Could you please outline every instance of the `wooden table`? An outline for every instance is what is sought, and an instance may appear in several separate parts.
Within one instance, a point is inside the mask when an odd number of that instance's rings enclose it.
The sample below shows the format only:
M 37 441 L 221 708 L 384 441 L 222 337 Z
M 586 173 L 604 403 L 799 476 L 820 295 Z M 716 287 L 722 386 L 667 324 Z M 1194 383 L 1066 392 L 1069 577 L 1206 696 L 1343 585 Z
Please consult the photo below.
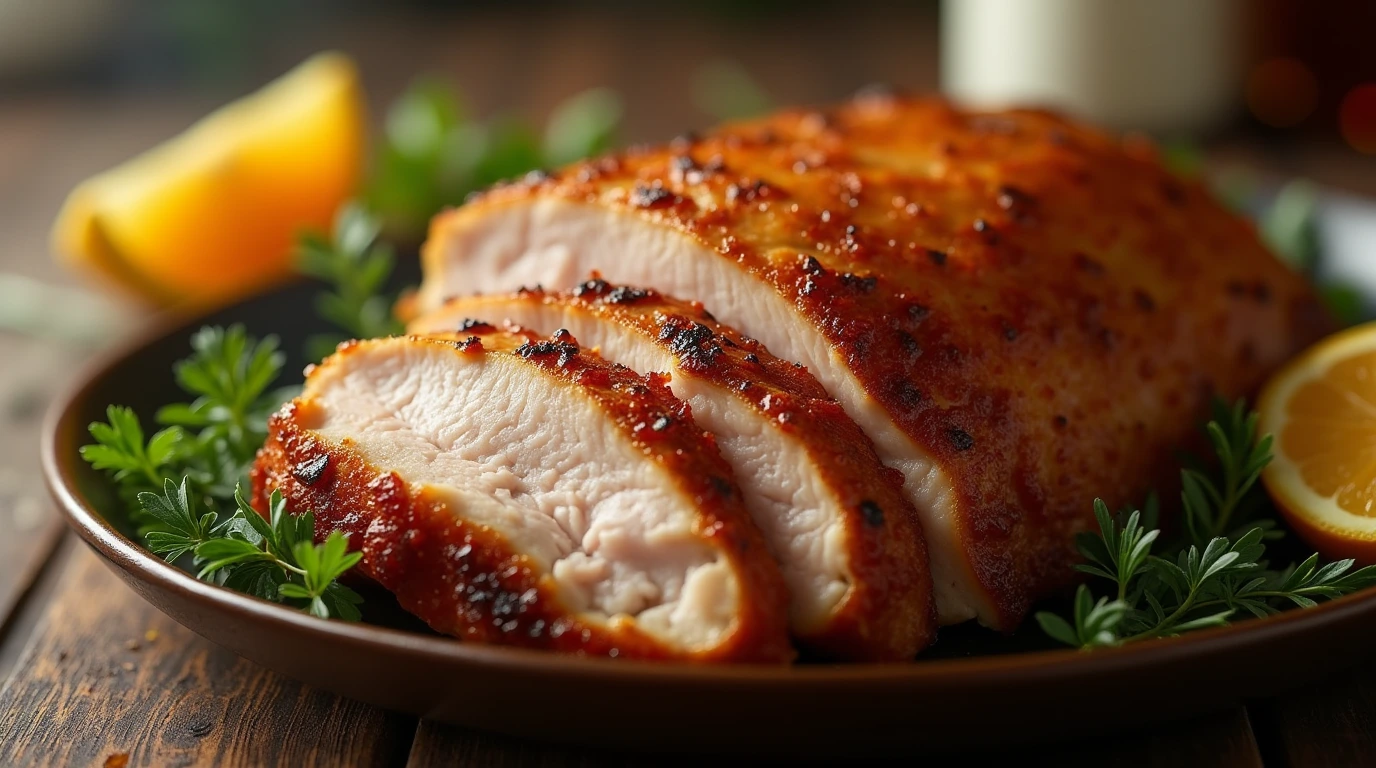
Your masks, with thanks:
M 134 595 L 69 534 L 51 508 L 39 477 L 36 451 L 42 412 L 87 350 L 45 340 L 0 333 L 0 678 L 0 765 L 605 765 L 646 763 L 646 758 L 519 742 L 385 711 L 318 691 L 249 663 L 180 627 Z M 432 69 L 456 75 L 479 113 L 499 103 L 541 114 L 558 98 L 593 83 L 610 82 L 625 94 L 631 108 L 630 139 L 660 137 L 705 120 L 684 99 L 664 100 L 662 92 L 683 93 L 691 88 L 678 58 L 638 57 L 633 68 L 609 53 L 633 36 L 641 50 L 685 50 L 700 58 L 723 52 L 744 60 L 783 101 L 826 99 L 844 93 L 871 72 L 890 72 L 899 84 L 931 85 L 934 75 L 930 22 L 826 32 L 829 40 L 850 34 L 856 55 L 819 69 L 810 43 L 760 50 L 748 25 L 711 37 L 680 25 L 626 27 L 616 20 L 565 19 L 520 30 L 527 43 L 516 52 L 497 43 L 513 30 L 482 20 L 467 20 L 462 31 L 385 20 L 316 32 L 302 46 L 341 46 L 358 54 L 380 104 L 413 71 Z M 1016 763 L 1149 766 L 1354 765 L 1376 761 L 1376 667 L 1374 663 L 1275 699 L 1125 736 L 1086 734 L 1083 744 L 1026 748 L 989 756 Z M 114 99 L 38 93 L 7 98 L 0 94 L 0 270 L 60 284 L 70 280 L 46 258 L 46 230 L 64 194 L 76 181 L 175 132 L 204 110 L 205 100 L 129 97 Z M 1322 151 L 1286 157 L 1284 168 L 1374 193 L 1371 165 Z M 283 67 L 298 55 L 275 50 L 264 53 L 264 67 Z M 513 95 L 491 74 L 495 71 L 529 85 Z M 780 39 L 818 38 L 816 29 L 803 28 Z M 956 757 L 933 755 L 933 764 L 956 763 Z M 1179 680 L 1181 696 L 1190 696 L 1190 680 Z M 466 45 L 446 44 L 461 35 Z

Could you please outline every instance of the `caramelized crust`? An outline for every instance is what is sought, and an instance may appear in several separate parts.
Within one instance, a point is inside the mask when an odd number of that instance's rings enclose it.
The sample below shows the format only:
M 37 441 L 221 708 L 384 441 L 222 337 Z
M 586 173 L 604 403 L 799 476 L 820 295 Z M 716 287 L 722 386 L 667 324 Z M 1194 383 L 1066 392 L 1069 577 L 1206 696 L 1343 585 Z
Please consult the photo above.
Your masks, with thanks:
M 1276 365 L 1332 327 L 1308 286 L 1264 249 L 1251 224 L 1221 207 L 1199 184 L 1165 171 L 1153 147 L 1138 138 L 1117 139 L 1042 111 L 971 113 L 934 101 L 870 95 L 825 111 L 789 111 L 659 146 L 596 159 L 490 191 L 465 207 L 436 217 L 426 253 L 428 277 L 442 272 L 445 231 L 484 211 L 537 198 L 554 198 L 617 211 L 690 238 L 778 291 L 821 331 L 893 422 L 943 469 L 955 492 L 954 520 L 963 555 L 996 613 L 986 624 L 1015 627 L 1035 600 L 1074 581 L 1073 534 L 1092 526 L 1091 500 L 1103 496 L 1110 506 L 1141 501 L 1147 489 L 1173 485 L 1177 450 L 1194 439 L 1211 397 L 1249 395 Z M 439 303 L 433 277 L 417 299 L 422 310 Z
M 670 468 L 673 479 L 699 510 L 692 533 L 726 558 L 740 588 L 740 599 L 730 636 L 701 653 L 686 653 L 642 632 L 629 618 L 617 615 L 602 623 L 568 611 L 556 595 L 550 578 L 492 528 L 468 522 L 425 486 L 411 487 L 397 474 L 369 464 L 348 443 L 334 444 L 302 425 L 319 422 L 309 377 L 368 344 L 389 342 L 349 342 L 308 376 L 306 392 L 270 418 L 268 439 L 252 470 L 253 504 L 261 512 L 272 489 L 280 489 L 292 509 L 314 511 L 318 541 L 337 529 L 349 535 L 351 548 L 362 551 L 361 571 L 394 593 L 401 605 L 438 631 L 472 641 L 610 657 L 704 661 L 782 662 L 794 656 L 786 638 L 786 597 L 781 578 L 741 503 L 740 493 L 710 437 L 695 426 L 686 406 L 673 397 L 658 377 L 644 378 L 578 347 L 572 339 L 547 340 L 528 333 L 503 332 L 486 325 L 472 325 L 457 335 L 408 338 L 411 342 L 449 346 L 462 355 L 510 355 L 528 363 L 532 376 L 552 376 L 590 396 L 649 460 Z
M 831 657 L 855 660 L 907 660 L 934 638 L 935 610 L 924 542 L 914 509 L 902 493 L 902 475 L 882 465 L 870 441 L 805 368 L 773 356 L 760 342 L 718 322 L 700 303 L 680 301 L 651 290 L 610 284 L 596 276 L 570 291 L 555 293 L 529 288 L 509 296 L 480 296 L 456 299 L 410 324 L 413 334 L 456 329 L 476 318 L 499 319 L 516 302 L 557 307 L 562 311 L 584 313 L 625 328 L 663 348 L 678 363 L 677 375 L 709 381 L 793 436 L 812 459 L 812 468 L 820 470 L 843 515 L 852 584 L 845 598 L 823 626 L 799 639 L 811 648 Z

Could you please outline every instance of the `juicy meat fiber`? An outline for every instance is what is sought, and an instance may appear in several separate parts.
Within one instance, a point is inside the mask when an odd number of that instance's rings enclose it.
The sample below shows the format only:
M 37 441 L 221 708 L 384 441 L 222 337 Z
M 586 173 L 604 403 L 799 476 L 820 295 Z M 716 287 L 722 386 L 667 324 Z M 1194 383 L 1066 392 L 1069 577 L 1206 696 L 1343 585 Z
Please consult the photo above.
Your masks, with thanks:
M 706 303 L 721 321 L 761 340 L 775 355 L 804 363 L 874 441 L 880 457 L 905 475 L 905 490 L 922 518 L 942 623 L 977 617 L 987 626 L 1012 628 L 1035 600 L 1073 582 L 1073 534 L 1092 525 L 1091 500 L 1100 495 L 1112 506 L 1138 500 L 1151 487 L 1171 482 L 1175 450 L 1193 439 L 1210 397 L 1249 394 L 1271 369 L 1330 327 L 1308 286 L 1264 249 L 1250 224 L 1218 205 L 1199 184 L 1170 174 L 1144 141 L 1112 137 L 1042 112 L 970 113 L 937 101 L 870 96 L 824 111 L 790 111 L 653 148 L 583 162 L 551 175 L 535 174 L 436 218 L 424 252 L 426 280 L 415 302 L 425 312 L 453 295 L 514 289 L 526 283 L 569 288 L 594 268 L 613 282 L 642 285 Z
M 654 292 L 593 279 L 562 295 L 529 289 L 513 294 L 459 298 L 411 323 L 411 333 L 455 331 L 472 322 L 469 318 L 500 319 L 542 332 L 564 329 L 607 359 L 643 372 L 667 372 L 671 391 L 690 405 L 696 422 L 712 433 L 735 473 L 750 511 L 782 569 L 791 597 L 790 626 L 799 642 L 823 655 L 844 660 L 907 660 L 930 641 L 936 626 L 925 548 L 914 511 L 901 492 L 901 476 L 881 464 L 870 441 L 807 371 L 773 356 L 760 344 L 719 323 L 699 305 L 675 300 Z
M 792 657 L 786 634 L 786 596 L 782 581 L 714 444 L 661 382 L 611 364 L 567 338 L 552 340 L 475 325 L 451 336 L 397 338 L 351 343 L 309 373 L 303 394 L 270 419 L 270 436 L 254 467 L 254 496 L 260 510 L 272 488 L 280 489 L 292 508 L 314 510 L 318 537 L 340 529 L 364 556 L 360 567 L 436 630 L 472 640 L 603 656 L 780 662 Z

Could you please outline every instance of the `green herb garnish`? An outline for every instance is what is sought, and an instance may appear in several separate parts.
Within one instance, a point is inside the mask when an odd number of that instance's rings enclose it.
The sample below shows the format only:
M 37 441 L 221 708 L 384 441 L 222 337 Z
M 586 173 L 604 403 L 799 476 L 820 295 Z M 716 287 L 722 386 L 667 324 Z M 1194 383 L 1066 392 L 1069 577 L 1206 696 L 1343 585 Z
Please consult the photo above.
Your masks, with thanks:
M 343 333 L 316 335 L 307 340 L 307 357 L 316 361 L 332 353 L 338 344 L 347 339 L 366 339 L 400 334 L 405 327 L 392 313 L 395 297 L 383 291 L 396 263 L 391 246 L 378 241 L 382 222 L 358 204 L 350 203 L 337 212 L 331 237 L 327 238 L 316 233 L 306 233 L 298 239 L 296 262 L 299 270 L 324 282 L 330 289 L 318 295 L 316 305 L 318 314 L 341 329 Z
M 131 516 L 148 549 L 170 562 L 188 557 L 199 577 L 257 597 L 298 606 L 316 616 L 358 620 L 360 596 L 335 581 L 356 564 L 362 555 L 348 552 L 347 538 L 336 530 L 322 544 L 313 543 L 314 521 L 312 513 L 291 514 L 279 492 L 272 492 L 267 520 L 249 507 L 240 490 L 256 452 L 265 440 L 267 415 L 291 394 L 287 389 L 272 389 L 284 363 L 275 336 L 256 341 L 238 325 L 229 328 L 205 327 L 192 337 L 193 355 L 174 366 L 177 382 L 196 400 L 162 407 L 156 417 L 163 428 L 148 438 L 132 409 L 118 405 L 107 408 L 108 422 L 90 425 L 96 443 L 82 447 L 81 455 L 97 469 L 108 472 L 131 509 Z
M 423 78 L 410 87 L 389 109 L 372 172 L 362 192 L 361 203 L 380 219 L 386 232 L 405 240 L 418 239 L 432 216 L 446 206 L 461 204 L 469 193 L 503 180 L 515 178 L 537 168 L 559 166 L 611 148 L 622 113 L 620 98 L 610 90 L 599 87 L 570 97 L 554 109 L 543 136 L 526 120 L 504 115 L 485 122 L 470 117 L 457 94 L 437 78 Z
M 1274 519 L 1262 516 L 1264 498 L 1256 490 L 1256 478 L 1271 458 L 1271 436 L 1257 437 L 1255 413 L 1248 414 L 1241 402 L 1230 408 L 1219 404 L 1206 428 L 1219 464 L 1212 475 L 1196 467 L 1182 470 L 1182 508 L 1187 536 L 1156 555 L 1151 551 L 1162 535 L 1155 526 L 1156 506 L 1151 498 L 1143 511 L 1129 510 L 1114 517 L 1101 499 L 1094 503 L 1099 532 L 1079 534 L 1076 545 L 1086 562 L 1075 567 L 1100 582 L 1108 582 L 1111 594 L 1097 596 L 1087 583 L 1078 588 L 1069 618 L 1045 611 L 1035 615 L 1043 631 L 1056 640 L 1080 648 L 1111 646 L 1228 624 L 1241 612 L 1260 617 L 1276 613 L 1287 603 L 1302 607 L 1376 585 L 1376 565 L 1352 571 L 1353 560 L 1342 560 L 1319 566 L 1317 554 L 1281 571 L 1268 569 L 1263 541 L 1280 536 Z

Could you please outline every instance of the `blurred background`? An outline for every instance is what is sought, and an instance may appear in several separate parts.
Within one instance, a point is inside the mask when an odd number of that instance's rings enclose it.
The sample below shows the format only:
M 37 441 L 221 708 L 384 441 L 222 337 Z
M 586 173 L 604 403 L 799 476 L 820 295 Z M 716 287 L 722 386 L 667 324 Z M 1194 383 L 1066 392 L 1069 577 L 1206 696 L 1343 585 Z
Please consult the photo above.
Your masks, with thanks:
M 1376 219 L 1363 196 L 1376 197 L 1376 4 L 1363 0 L 953 0 L 902 3 L 865 0 L 758 0 L 547 2 L 400 0 L 0 0 L 0 182 L 0 326 L 6 330 L 82 339 L 94 324 L 101 341 L 124 315 L 99 293 L 62 292 L 77 281 L 50 259 L 50 228 L 66 196 L 78 183 L 173 137 L 219 105 L 248 94 L 321 50 L 339 50 L 355 60 L 366 97 L 370 140 L 358 193 L 400 243 L 415 243 L 431 212 L 498 178 L 621 144 L 652 141 L 785 105 L 830 102 L 876 84 L 916 92 L 942 91 L 980 106 L 1043 105 L 1063 109 L 1117 130 L 1146 132 L 1158 139 L 1169 162 L 1183 172 L 1206 175 L 1227 201 L 1256 216 L 1278 250 L 1309 266 L 1317 239 L 1339 244 L 1338 277 L 1376 276 Z M 51 310 L 74 302 L 94 313 L 98 322 L 66 328 Z

